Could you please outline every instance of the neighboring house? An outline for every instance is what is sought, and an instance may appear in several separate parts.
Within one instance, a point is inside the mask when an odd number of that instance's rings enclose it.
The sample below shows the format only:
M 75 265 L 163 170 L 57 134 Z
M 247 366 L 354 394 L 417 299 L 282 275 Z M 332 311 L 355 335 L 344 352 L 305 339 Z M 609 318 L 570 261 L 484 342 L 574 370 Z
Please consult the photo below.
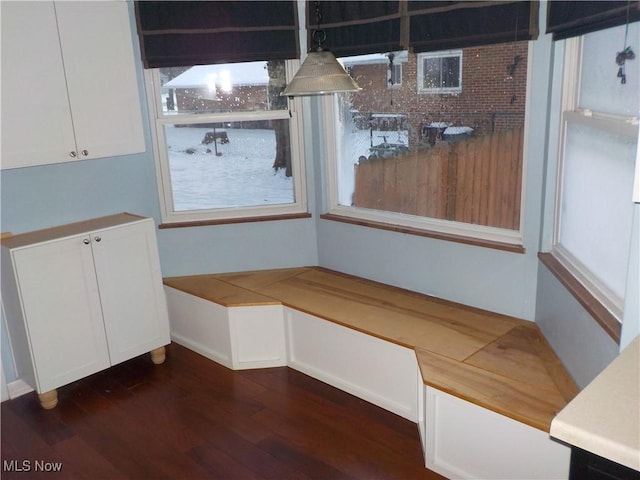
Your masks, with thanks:
M 264 102 L 269 83 L 269 77 L 267 69 L 267 62 L 247 62 L 234 64 L 199 65 L 191 68 L 167 82 L 163 86 L 163 95 L 166 94 L 167 110 L 177 110 L 175 112 L 216 111 L 268 109 Z
M 358 116 L 357 122 L 360 127 L 368 121 L 373 128 L 378 130 L 409 129 L 409 146 L 433 144 L 435 134 L 439 139 L 447 126 L 460 127 L 454 132 L 482 134 L 524 127 L 528 44 L 524 42 L 509 43 L 435 52 L 414 54 L 404 51 L 342 58 L 343 62 L 358 84 L 368 86 L 363 92 L 353 94 L 354 114 Z M 398 125 L 392 118 L 400 113 L 408 120 Z

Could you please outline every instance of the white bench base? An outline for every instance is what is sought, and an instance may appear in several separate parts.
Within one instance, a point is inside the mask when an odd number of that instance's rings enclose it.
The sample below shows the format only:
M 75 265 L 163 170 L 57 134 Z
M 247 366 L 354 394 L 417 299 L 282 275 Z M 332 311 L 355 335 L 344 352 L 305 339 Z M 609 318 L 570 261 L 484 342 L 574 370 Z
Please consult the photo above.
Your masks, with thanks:
M 169 287 L 165 287 L 171 330 L 171 337 L 173 341 L 229 368 L 237 370 L 243 369 L 276 367 L 287 365 L 283 310 L 282 305 L 270 305 L 226 307 L 220 305 Z
M 494 480 L 533 479 L 548 480 L 569 478 L 570 448 L 551 439 L 547 433 L 425 385 L 424 405 L 425 411 L 425 428 L 420 428 L 426 468 L 449 478 L 464 479 L 490 479 Z
M 165 286 L 173 341 L 193 350 L 231 369 L 261 368 L 279 366 L 289 366 L 416 423 L 419 429 L 427 468 L 450 478 L 481 479 L 566 479 L 569 471 L 570 448 L 552 440 L 547 433 L 424 385 L 413 350 L 291 308 L 275 305 L 225 307 L 169 287 Z

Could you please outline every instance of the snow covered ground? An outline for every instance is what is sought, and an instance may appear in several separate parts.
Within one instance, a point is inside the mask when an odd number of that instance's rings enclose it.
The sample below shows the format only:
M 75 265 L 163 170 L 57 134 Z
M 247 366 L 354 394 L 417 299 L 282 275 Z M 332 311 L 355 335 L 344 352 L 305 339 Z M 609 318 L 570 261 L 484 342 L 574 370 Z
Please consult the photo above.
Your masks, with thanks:
M 285 176 L 284 168 L 276 172 L 272 167 L 275 158 L 276 146 L 274 131 L 265 129 L 249 129 L 225 128 L 230 143 L 202 144 L 206 132 L 211 132 L 212 128 L 194 127 L 178 127 L 167 125 L 165 130 L 168 149 L 175 210 L 178 211 L 294 203 L 293 179 Z M 342 163 L 339 169 L 340 183 L 340 203 L 350 205 L 354 186 L 354 165 L 362 155 L 369 156 L 371 143 L 375 146 L 384 141 L 408 145 L 408 132 L 381 132 L 365 130 L 352 130 L 344 135 Z
M 176 127 L 169 125 L 165 129 L 168 148 L 174 197 L 175 211 L 293 203 L 294 199 L 293 183 L 292 178 L 287 178 L 283 168 L 276 172 L 272 167 L 275 158 L 276 146 L 274 131 L 263 129 L 245 129 L 225 128 L 230 143 L 223 144 L 217 143 L 217 156 L 214 144 L 201 144 L 205 136 L 212 128 Z

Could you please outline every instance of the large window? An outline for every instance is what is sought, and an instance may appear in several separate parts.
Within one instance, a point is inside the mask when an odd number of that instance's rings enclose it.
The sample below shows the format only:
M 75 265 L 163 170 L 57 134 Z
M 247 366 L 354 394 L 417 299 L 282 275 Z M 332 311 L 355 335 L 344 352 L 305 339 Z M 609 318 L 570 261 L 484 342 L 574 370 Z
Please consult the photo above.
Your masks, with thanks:
M 637 61 L 625 63 L 626 76 L 625 82 L 617 75 L 618 67 L 614 61 L 625 35 L 625 26 L 592 33 L 565 41 L 565 73 L 559 170 L 553 254 L 574 277 L 608 310 L 621 321 L 626 285 L 633 212 L 632 194 L 634 169 L 638 137 L 638 118 L 640 114 L 640 68 Z M 639 23 L 629 25 L 628 39 L 639 39 Z
M 270 61 L 153 69 L 147 71 L 148 93 L 155 123 L 156 154 L 164 223 L 215 221 L 262 218 L 307 212 L 301 158 L 299 120 L 294 101 L 279 95 L 285 86 L 286 61 Z
M 528 42 L 522 41 L 489 46 L 471 47 L 457 51 L 437 52 L 429 55 L 395 51 L 393 59 L 402 59 L 403 81 L 398 89 L 389 90 L 381 73 L 389 68 L 389 54 L 374 56 L 349 57 L 342 59 L 363 91 L 351 94 L 337 95 L 330 99 L 332 114 L 327 128 L 334 132 L 335 161 L 330 161 L 329 182 L 330 214 L 340 220 L 433 236 L 517 251 L 522 251 L 521 220 L 524 132 L 528 61 Z M 427 78 L 434 78 L 433 86 L 439 93 L 421 94 Z M 463 83 L 466 87 L 454 94 L 450 89 L 459 88 Z

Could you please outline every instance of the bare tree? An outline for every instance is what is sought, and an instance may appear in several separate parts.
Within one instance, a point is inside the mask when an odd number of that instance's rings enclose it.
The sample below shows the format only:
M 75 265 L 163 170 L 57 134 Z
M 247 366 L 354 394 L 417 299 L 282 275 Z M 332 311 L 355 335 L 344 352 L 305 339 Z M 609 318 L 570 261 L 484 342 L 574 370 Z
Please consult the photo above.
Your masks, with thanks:
M 287 101 L 286 97 L 280 96 L 286 85 L 285 68 L 285 62 L 282 60 L 269 60 L 267 64 L 269 78 L 268 99 L 271 110 L 283 109 L 287 108 Z M 274 160 L 273 167 L 276 171 L 282 168 L 285 168 L 285 174 L 288 178 L 292 175 L 292 171 L 290 145 L 288 135 L 288 124 L 281 120 L 276 120 L 271 122 L 274 130 L 276 142 L 276 155 Z

